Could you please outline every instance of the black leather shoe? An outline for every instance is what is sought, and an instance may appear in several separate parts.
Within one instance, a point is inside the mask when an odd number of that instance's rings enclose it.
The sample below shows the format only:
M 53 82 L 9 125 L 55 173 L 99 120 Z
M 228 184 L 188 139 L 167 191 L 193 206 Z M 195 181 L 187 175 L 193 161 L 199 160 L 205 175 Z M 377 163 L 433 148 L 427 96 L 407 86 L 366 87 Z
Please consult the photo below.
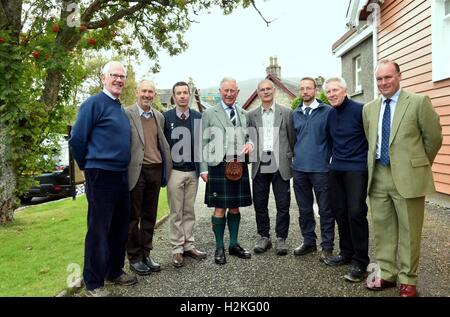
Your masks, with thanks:
M 321 253 L 320 251 L 319 260 L 320 262 L 324 262 L 325 259 L 329 257 L 333 256 L 333 250 L 331 249 L 322 249 Z
M 347 281 L 354 282 L 360 282 L 364 280 L 366 278 L 367 274 L 366 270 L 363 268 L 359 267 L 353 264 L 350 270 L 344 277 Z
M 148 275 L 152 273 L 151 269 L 142 261 L 137 261 L 139 262 L 131 263 L 130 264 L 130 270 L 139 275 L 143 276 Z
M 146 257 L 145 256 L 143 260 L 146 265 L 150 268 L 152 272 L 159 272 L 161 269 L 160 264 L 152 260 L 153 259 L 149 256 Z
M 294 255 L 297 256 L 305 255 L 312 252 L 316 251 L 317 249 L 316 245 L 309 245 L 301 244 L 300 246 L 294 249 Z
M 234 255 L 238 257 L 243 259 L 247 259 L 251 258 L 251 253 L 247 250 L 243 249 L 239 244 L 236 245 L 232 247 L 229 247 L 229 253 L 230 255 Z
M 216 264 L 226 264 L 226 259 L 225 252 L 224 248 L 220 248 L 222 249 L 216 249 L 215 253 L 215 257 L 214 259 Z
M 330 266 L 339 266 L 343 265 L 350 264 L 351 260 L 351 258 L 340 255 L 335 255 L 337 256 L 331 256 L 325 259 L 324 258 L 324 263 Z

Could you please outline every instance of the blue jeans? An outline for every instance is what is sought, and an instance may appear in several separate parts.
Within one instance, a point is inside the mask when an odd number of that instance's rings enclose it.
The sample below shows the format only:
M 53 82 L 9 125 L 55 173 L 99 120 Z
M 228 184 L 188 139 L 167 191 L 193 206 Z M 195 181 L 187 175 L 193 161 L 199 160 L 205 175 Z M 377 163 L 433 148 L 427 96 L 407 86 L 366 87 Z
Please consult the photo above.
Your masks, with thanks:
M 315 233 L 315 222 L 313 208 L 314 197 L 313 190 L 319 207 L 321 240 L 321 245 L 322 249 L 332 250 L 334 246 L 334 217 L 330 207 L 329 184 L 329 172 L 303 172 L 293 171 L 294 189 L 296 199 L 299 210 L 299 222 L 302 235 L 304 240 L 303 243 L 308 246 L 316 245 L 317 237 Z

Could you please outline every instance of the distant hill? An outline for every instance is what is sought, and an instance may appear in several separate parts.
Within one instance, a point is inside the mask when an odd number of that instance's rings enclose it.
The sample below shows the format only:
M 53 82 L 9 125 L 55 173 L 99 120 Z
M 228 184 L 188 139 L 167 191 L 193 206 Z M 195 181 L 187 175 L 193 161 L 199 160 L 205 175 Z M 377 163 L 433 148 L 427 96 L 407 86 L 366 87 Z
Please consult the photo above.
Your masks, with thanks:
M 243 105 L 248 99 L 255 90 L 257 85 L 259 81 L 263 80 L 265 78 L 259 77 L 261 78 L 254 78 L 238 82 L 238 85 L 240 89 L 240 92 L 237 101 L 240 105 Z M 219 86 L 214 86 L 212 87 L 204 88 L 200 88 L 200 93 L 201 95 L 205 95 L 209 93 L 218 93 Z M 295 82 L 299 82 L 301 78 L 293 77 L 288 77 L 284 79 L 286 79 Z

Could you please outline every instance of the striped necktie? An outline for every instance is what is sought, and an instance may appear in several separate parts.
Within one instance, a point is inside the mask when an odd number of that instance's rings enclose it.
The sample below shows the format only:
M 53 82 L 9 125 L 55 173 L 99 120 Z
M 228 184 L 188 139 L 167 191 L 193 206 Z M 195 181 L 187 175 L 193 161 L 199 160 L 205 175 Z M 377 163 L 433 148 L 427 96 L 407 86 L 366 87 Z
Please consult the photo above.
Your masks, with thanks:
M 235 127 L 236 125 L 236 114 L 234 109 L 233 106 L 229 106 L 231 110 L 230 113 L 230 120 Z
M 380 163 L 384 166 L 388 166 L 390 161 L 389 156 L 389 140 L 390 136 L 391 122 L 390 105 L 391 99 L 386 99 L 385 102 L 385 108 L 382 121 L 382 137 L 381 144 L 380 159 Z

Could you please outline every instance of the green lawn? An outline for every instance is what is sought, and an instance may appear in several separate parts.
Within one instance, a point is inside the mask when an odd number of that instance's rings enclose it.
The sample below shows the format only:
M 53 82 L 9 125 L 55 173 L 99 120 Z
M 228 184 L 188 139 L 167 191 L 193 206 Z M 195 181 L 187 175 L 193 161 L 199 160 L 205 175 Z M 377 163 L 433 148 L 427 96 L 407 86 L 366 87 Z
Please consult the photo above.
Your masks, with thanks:
M 73 271 L 73 267 L 67 272 L 68 265 L 72 263 L 78 264 L 81 271 L 83 266 L 84 239 L 86 232 L 86 225 L 87 203 L 84 195 L 74 201 L 70 198 L 29 207 L 15 214 L 15 219 L 12 223 L 0 226 L 0 239 L 1 243 L 0 254 L 0 296 L 53 296 L 67 287 L 66 280 Z M 165 187 L 161 191 L 158 209 L 158 220 L 169 212 Z

